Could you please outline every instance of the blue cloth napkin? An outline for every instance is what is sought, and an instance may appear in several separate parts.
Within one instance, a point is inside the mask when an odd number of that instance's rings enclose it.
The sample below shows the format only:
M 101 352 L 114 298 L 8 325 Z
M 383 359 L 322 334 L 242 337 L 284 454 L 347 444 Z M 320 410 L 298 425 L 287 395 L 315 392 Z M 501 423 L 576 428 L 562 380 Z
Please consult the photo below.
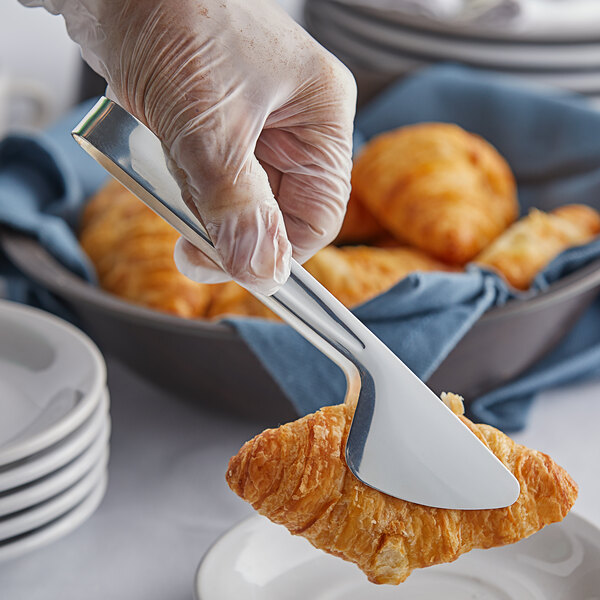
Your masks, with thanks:
M 490 141 L 506 157 L 517 177 L 521 205 L 524 213 L 533 205 L 546 210 L 565 203 L 582 202 L 600 208 L 600 116 L 582 99 L 562 93 L 543 93 L 503 77 L 453 66 L 430 68 L 390 88 L 357 114 L 355 140 L 356 147 L 383 131 L 411 123 L 426 121 L 454 122 Z M 70 138 L 69 131 L 91 106 L 83 105 L 41 137 L 10 137 L 0 144 L 0 222 L 35 235 L 48 250 L 79 275 L 93 281 L 93 272 L 68 225 L 73 226 L 84 199 L 102 184 L 106 176 L 103 170 L 83 153 Z M 487 309 L 505 303 L 513 295 L 496 275 L 472 266 L 463 274 L 428 273 L 410 275 L 389 291 L 357 308 L 354 312 L 404 360 L 420 378 L 426 379 Z M 237 330 L 300 413 L 309 413 L 322 406 L 343 401 L 346 384 L 340 370 L 286 325 L 254 319 L 229 319 L 229 324 Z M 597 300 L 557 349 L 517 380 L 471 402 L 471 416 L 509 431 L 524 427 L 531 399 L 538 390 L 600 373 L 600 299 Z M 535 279 L 534 288 L 540 290 L 600 255 L 600 239 L 584 247 L 566 251 Z M 23 278 L 12 291 L 24 288 Z

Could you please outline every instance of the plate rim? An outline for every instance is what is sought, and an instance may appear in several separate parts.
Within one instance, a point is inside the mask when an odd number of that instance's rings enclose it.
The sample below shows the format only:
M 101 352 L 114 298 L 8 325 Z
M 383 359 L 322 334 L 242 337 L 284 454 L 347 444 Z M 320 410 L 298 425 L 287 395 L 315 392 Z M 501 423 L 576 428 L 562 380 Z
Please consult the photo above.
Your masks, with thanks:
M 93 366 L 92 379 L 89 390 L 77 403 L 75 407 L 63 416 L 60 420 L 29 438 L 0 450 L 0 467 L 6 466 L 30 455 L 48 448 L 76 430 L 92 413 L 98 402 L 98 398 L 102 395 L 106 385 L 106 364 L 100 351 L 94 342 L 85 334 L 73 325 L 46 311 L 12 301 L 0 299 L 0 314 L 8 314 L 9 318 L 15 314 L 22 316 L 30 323 L 32 319 L 43 322 L 68 333 L 90 355 Z
M 506 68 L 474 62 L 449 60 L 420 55 L 414 52 L 390 47 L 380 43 L 373 43 L 357 33 L 349 31 L 338 23 L 317 24 L 308 13 L 306 21 L 309 32 L 321 43 L 350 67 L 357 67 L 374 71 L 375 73 L 398 76 L 406 74 L 415 69 L 438 64 L 461 62 L 476 70 L 489 71 L 508 77 L 525 78 L 533 84 L 547 86 L 558 91 L 569 91 L 584 94 L 600 92 L 600 66 L 590 70 L 563 70 L 547 71 L 543 69 Z
M 108 475 L 106 471 L 90 493 L 82 502 L 54 521 L 28 533 L 14 542 L 0 547 L 0 562 L 8 561 L 19 557 L 27 553 L 42 547 L 67 535 L 84 523 L 88 518 L 92 516 L 100 504 L 105 494 L 108 483 Z
M 4 470 L 0 472 L 0 492 L 6 492 L 35 481 L 52 473 L 63 467 L 78 457 L 93 444 L 98 437 L 105 435 L 108 441 L 110 430 L 109 405 L 109 396 L 107 392 L 98 398 L 95 407 L 96 409 L 78 429 L 70 433 L 71 438 L 64 444 L 64 438 L 52 446 L 41 451 L 38 456 L 32 455 L 32 460 L 22 459 L 26 461 L 13 467 L 6 465 Z M 58 463 L 54 462 L 58 453 L 60 458 Z
M 207 558 L 221 542 L 235 534 L 238 530 L 255 521 L 283 527 L 271 522 L 268 518 L 258 514 L 253 514 L 235 523 L 220 535 L 212 542 L 203 555 L 195 571 L 193 582 L 193 592 L 194 600 L 214 600 L 211 598 L 203 598 L 200 593 L 200 582 L 202 575 L 203 568 L 206 563 Z M 596 524 L 586 517 L 582 515 L 576 510 L 572 510 L 562 521 L 550 525 L 575 527 L 579 529 L 583 528 L 594 536 L 594 541 L 600 549 L 600 524 Z M 515 544 L 509 544 L 498 548 L 510 547 Z M 441 563 L 444 564 L 453 564 L 451 563 Z
M 27 484 L 15 491 L 8 490 L 0 496 L 0 517 L 4 518 L 14 513 L 24 510 L 41 503 L 63 492 L 76 483 L 94 468 L 97 463 L 103 461 L 108 461 L 110 454 L 108 439 L 103 437 L 101 432 L 88 448 L 80 455 L 67 464 L 44 477 Z
M 7 516 L 0 525 L 0 543 L 10 544 L 11 539 L 19 537 L 48 524 L 60 518 L 84 500 L 100 481 L 106 470 L 106 463 L 101 459 L 82 477 L 72 485 L 49 499 L 26 509 L 13 516 Z M 1 531 L 3 527 L 8 529 L 8 534 Z M 17 528 L 11 532 L 11 527 Z
M 510 31 L 489 29 L 482 32 L 480 27 L 477 32 L 471 27 L 457 23 L 453 27 L 448 23 L 437 22 L 424 16 L 395 14 L 391 11 L 387 13 L 383 10 L 364 5 L 341 3 L 334 0 L 327 0 L 327 4 L 338 4 L 364 17 L 377 18 L 404 25 L 408 27 L 415 28 L 435 34 L 442 34 L 447 36 L 468 37 L 468 39 L 502 41 L 507 42 L 559 44 L 588 43 L 598 42 L 600 38 L 596 29 L 585 34 L 578 33 L 558 32 L 551 33 L 539 31 L 514 29 Z M 313 0 L 307 0 L 306 5 L 313 4 Z
M 600 42 L 588 42 L 555 44 L 484 39 L 472 39 L 455 35 L 451 36 L 424 30 L 374 17 L 368 17 L 350 10 L 346 10 L 339 3 L 325 2 L 319 7 L 318 13 L 313 15 L 310 19 L 323 18 L 324 24 L 330 24 L 333 20 L 340 28 L 353 35 L 359 35 L 364 39 L 376 39 L 376 29 L 385 37 L 378 42 L 381 46 L 386 45 L 389 49 L 438 61 L 441 54 L 448 54 L 451 60 L 470 62 L 464 56 L 470 50 L 478 64 L 513 69 L 537 69 L 547 71 L 558 71 L 562 70 L 575 71 L 598 70 L 600 66 Z M 574 54 L 589 55 L 584 61 L 578 56 L 570 57 L 566 60 L 559 57 L 564 54 L 565 50 Z M 438 48 L 424 51 L 417 48 L 424 43 L 433 45 Z M 397 33 L 397 43 L 392 44 L 391 36 Z M 506 63 L 507 50 L 513 55 Z M 535 59 L 531 59 L 531 51 L 538 53 Z M 482 61 L 480 52 L 485 52 L 486 56 Z M 555 66 L 558 57 L 560 66 Z M 308 5 L 306 11 L 312 11 Z M 525 53 L 520 58 L 518 53 Z M 489 56 L 495 52 L 496 57 Z M 549 57 L 543 57 L 546 52 Z

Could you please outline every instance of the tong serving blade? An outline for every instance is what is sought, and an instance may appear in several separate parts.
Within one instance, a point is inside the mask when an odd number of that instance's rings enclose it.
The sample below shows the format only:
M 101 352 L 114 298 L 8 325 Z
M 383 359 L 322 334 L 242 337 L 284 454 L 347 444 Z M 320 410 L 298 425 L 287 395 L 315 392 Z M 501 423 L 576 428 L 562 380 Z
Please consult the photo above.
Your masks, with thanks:
M 407 366 L 343 305 L 296 262 L 292 261 L 291 274 L 287 282 L 273 296 L 254 295 L 339 366 L 347 378 L 347 400 L 358 399 L 345 451 L 347 465 L 360 481 L 387 494 L 415 503 L 449 509 L 485 509 L 505 507 L 513 503 L 519 495 L 519 484 L 511 473 Z M 117 179 L 220 267 L 219 257 L 205 229 L 183 201 L 177 183 L 169 171 L 161 142 L 151 131 L 121 107 L 102 97 L 73 131 L 74 139 Z

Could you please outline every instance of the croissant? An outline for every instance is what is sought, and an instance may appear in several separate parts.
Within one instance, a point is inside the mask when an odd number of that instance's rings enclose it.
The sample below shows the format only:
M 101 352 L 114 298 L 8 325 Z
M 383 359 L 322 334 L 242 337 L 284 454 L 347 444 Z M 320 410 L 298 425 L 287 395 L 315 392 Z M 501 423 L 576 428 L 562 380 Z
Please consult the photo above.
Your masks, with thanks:
M 570 247 L 587 243 L 600 233 L 600 214 L 592 208 L 584 205 L 565 205 L 547 214 L 535 209 L 508 229 L 487 248 L 475 258 L 474 262 L 484 266 L 489 266 L 501 274 L 515 288 L 525 290 L 530 286 L 537 273 L 553 260 L 559 253 Z
M 212 286 L 196 283 L 188 279 L 178 271 L 172 257 L 175 243 L 179 236 L 177 232 L 116 181 L 111 181 L 85 206 L 80 223 L 80 244 L 94 265 L 102 288 L 121 297 L 145 306 L 184 317 L 192 318 L 204 315 L 212 298 L 213 292 Z
M 363 244 L 372 242 L 386 235 L 386 231 L 376 220 L 359 198 L 355 190 L 352 189 L 348 203 L 343 223 L 339 233 L 334 243 L 338 245 L 349 244 Z
M 317 548 L 356 564 L 372 582 L 380 584 L 397 584 L 405 580 L 414 569 L 452 561 L 474 548 L 487 548 L 513 543 L 534 533 L 548 524 L 562 520 L 571 508 L 577 496 L 577 486 L 566 472 L 546 455 L 518 444 L 493 427 L 474 424 L 462 416 L 463 421 L 513 473 L 521 485 L 520 497 L 512 506 L 502 509 L 465 511 L 432 508 L 393 498 L 367 486 L 354 477 L 346 465 L 343 452 L 353 413 L 351 404 L 324 407 L 315 413 L 275 429 L 268 429 L 245 444 L 230 461 L 226 479 L 231 489 L 269 519 L 308 539 Z M 457 396 L 448 395 L 447 402 L 455 412 L 462 404 Z
M 233 282 L 216 285 L 199 284 L 188 279 L 178 271 L 172 258 L 174 246 L 178 238 L 177 232 L 116 181 L 111 181 L 88 203 L 83 212 L 80 225 L 80 243 L 95 266 L 102 288 L 121 297 L 145 306 L 189 318 L 214 318 L 226 314 L 275 318 L 274 314 L 248 292 Z M 412 271 L 453 270 L 448 266 L 413 248 L 329 247 L 320 251 L 305 264 L 306 268 L 346 305 L 353 306 L 363 302 L 386 290 Z
M 379 223 L 401 240 L 420 249 L 449 264 L 463 265 L 474 257 L 504 230 L 518 215 L 515 180 L 508 165 L 493 147 L 481 138 L 465 131 L 456 125 L 440 123 L 427 123 L 402 128 L 378 136 L 366 145 L 355 161 L 353 175 L 354 192 Z
M 380 248 L 361 246 L 350 246 L 339 248 L 328 246 L 320 251 L 303 266 L 346 306 L 352 307 L 368 300 L 387 290 L 409 273 L 415 271 L 449 271 L 453 269 L 416 249 L 408 248 Z M 232 282 L 222 285 L 216 292 L 207 313 L 208 317 L 216 317 L 226 314 L 242 315 L 269 318 L 275 318 L 272 312 L 245 290 Z

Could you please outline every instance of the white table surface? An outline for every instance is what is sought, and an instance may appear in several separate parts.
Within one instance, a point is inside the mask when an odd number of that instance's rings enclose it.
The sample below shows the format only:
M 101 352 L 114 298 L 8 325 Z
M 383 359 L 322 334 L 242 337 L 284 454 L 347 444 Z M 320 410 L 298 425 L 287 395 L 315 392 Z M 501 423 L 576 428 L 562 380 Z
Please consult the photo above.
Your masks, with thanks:
M 262 424 L 241 421 L 209 413 L 197 405 L 180 401 L 158 390 L 117 363 L 109 361 L 109 386 L 111 391 L 113 428 L 107 495 L 95 515 L 79 529 L 54 544 L 0 565 L 0 599 L 5 600 L 114 600 L 191 600 L 194 572 L 203 554 L 214 540 L 231 525 L 253 512 L 229 490 L 224 479 L 228 460 L 246 440 L 261 430 Z M 536 401 L 527 430 L 515 436 L 518 441 L 547 452 L 570 472 L 581 487 L 575 510 L 600 526 L 600 479 L 597 472 L 600 459 L 600 380 L 544 393 Z

